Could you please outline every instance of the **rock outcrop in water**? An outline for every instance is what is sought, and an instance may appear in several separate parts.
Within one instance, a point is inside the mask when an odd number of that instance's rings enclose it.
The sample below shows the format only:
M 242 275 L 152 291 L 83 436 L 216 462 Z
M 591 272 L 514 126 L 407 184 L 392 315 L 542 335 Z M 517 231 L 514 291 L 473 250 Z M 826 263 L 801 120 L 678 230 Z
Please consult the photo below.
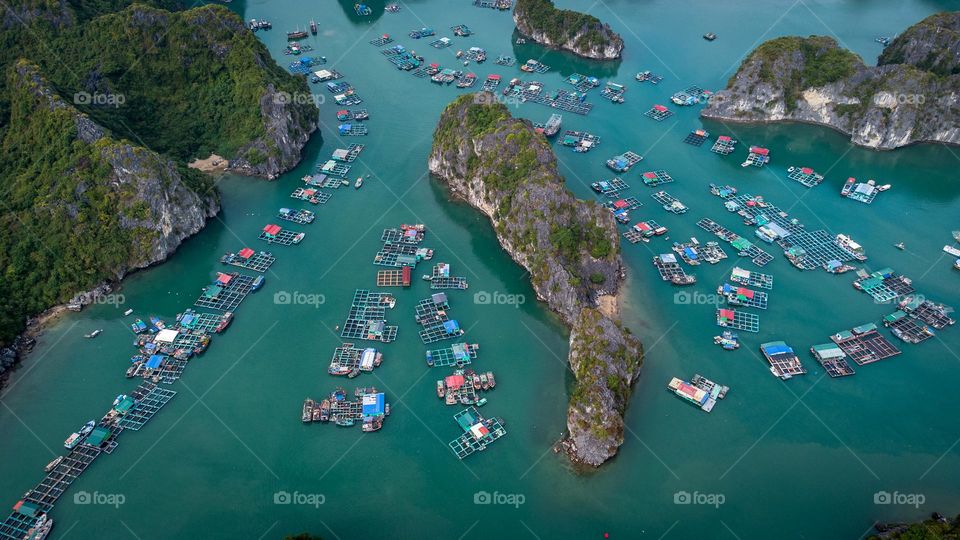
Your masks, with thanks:
M 3 302 L 0 314 L 5 341 L 15 348 L 0 350 L 0 373 L 31 339 L 9 337 L 21 329 L 23 315 L 39 313 L 53 304 L 65 302 L 81 291 L 103 290 L 101 283 L 119 281 L 129 272 L 162 261 L 188 237 L 202 230 L 207 219 L 219 211 L 219 199 L 210 182 L 198 172 L 181 170 L 176 163 L 150 150 L 115 137 L 60 96 L 41 75 L 38 66 L 22 60 L 12 67 L 7 83 L 11 98 L 10 126 L 2 142 L 2 166 L 8 207 L 0 217 L 0 265 L 7 270 L 0 291 Z
M 857 55 L 839 47 L 831 37 L 780 37 L 762 44 L 747 57 L 725 90 L 718 92 L 702 112 L 703 117 L 726 121 L 745 122 L 794 121 L 825 125 L 850 135 L 854 144 L 877 149 L 892 149 L 918 142 L 960 143 L 960 11 L 934 15 L 909 28 L 887 47 L 875 67 L 866 66 Z
M 568 51 L 583 57 L 603 60 L 620 58 L 624 45 L 623 39 L 607 25 L 592 15 L 556 8 L 551 0 L 517 0 L 513 16 L 518 31 L 524 36 L 543 45 Z
M 498 104 L 492 94 L 482 93 L 460 96 L 445 109 L 436 128 L 429 164 L 430 172 L 449 187 L 452 193 L 490 217 L 501 246 L 528 272 L 537 295 L 571 327 L 569 363 L 577 381 L 571 397 L 567 420 L 569 435 L 563 446 L 573 461 L 596 467 L 614 455 L 624 439 L 623 415 L 642 363 L 642 345 L 617 319 L 616 300 L 624 272 L 617 229 L 611 213 L 596 203 L 579 200 L 566 188 L 557 168 L 556 158 L 547 141 L 526 121 L 513 118 L 504 105 Z

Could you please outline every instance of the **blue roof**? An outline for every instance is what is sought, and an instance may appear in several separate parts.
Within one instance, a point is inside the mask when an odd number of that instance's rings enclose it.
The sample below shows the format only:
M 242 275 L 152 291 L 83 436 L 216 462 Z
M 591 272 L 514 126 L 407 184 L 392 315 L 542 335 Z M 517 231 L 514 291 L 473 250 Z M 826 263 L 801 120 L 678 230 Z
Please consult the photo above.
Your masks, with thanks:
M 383 393 L 377 393 L 374 397 L 373 403 L 369 403 L 370 400 L 364 399 L 365 402 L 362 407 L 362 414 L 365 416 L 374 416 L 383 415 L 385 411 L 385 399 Z
M 158 367 L 165 357 L 162 355 L 151 355 L 149 359 L 146 364 L 146 368 L 154 369 Z
M 458 332 L 460 327 L 458 321 L 454 320 L 450 320 L 443 323 L 444 329 L 449 334 Z

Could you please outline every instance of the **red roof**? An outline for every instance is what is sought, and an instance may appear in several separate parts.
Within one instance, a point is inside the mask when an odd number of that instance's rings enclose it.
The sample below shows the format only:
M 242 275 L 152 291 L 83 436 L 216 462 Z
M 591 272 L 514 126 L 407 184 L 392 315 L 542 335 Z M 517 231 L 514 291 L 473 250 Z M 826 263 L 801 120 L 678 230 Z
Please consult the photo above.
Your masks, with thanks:
M 665 106 L 657 104 L 653 106 L 653 109 L 658 111 L 660 112 L 664 112 L 668 110 Z
M 739 294 L 752 299 L 754 296 L 754 291 L 750 290 L 751 289 L 743 288 L 742 287 L 737 289 L 737 294 Z
M 217 282 L 225 285 L 229 283 L 233 278 L 233 276 L 228 274 L 222 273 L 218 273 L 217 280 Z
M 805 167 L 801 169 L 801 172 L 808 175 L 813 173 L 814 172 L 812 168 Z
M 500 76 L 496 74 L 492 74 L 488 76 L 489 79 L 496 80 L 500 80 Z
M 432 63 L 431 65 L 430 63 L 430 67 L 437 68 L 439 67 L 439 64 L 435 63 Z
M 650 230 L 652 228 L 645 222 L 638 222 L 634 227 L 639 230 L 642 231 Z
M 269 235 L 273 236 L 281 231 L 281 226 L 274 224 L 269 224 L 264 227 L 263 232 Z
M 339 116 L 345 115 L 349 114 L 349 111 L 347 110 L 340 110 L 335 113 Z
M 461 387 L 464 383 L 464 375 L 452 375 L 445 378 L 445 385 L 450 389 L 457 389 Z
M 746 203 L 747 206 L 754 206 L 757 204 L 756 201 L 752 200 L 748 200 Z
M 717 140 L 726 142 L 731 140 L 731 137 L 727 136 L 719 136 Z
M 768 155 L 769 151 L 768 149 L 761 147 L 753 147 L 753 146 L 749 148 L 750 152 L 755 153 L 761 155 Z
M 720 316 L 727 319 L 731 319 L 731 321 L 734 317 L 734 311 L 729 309 L 720 309 Z
M 627 202 L 625 200 L 621 199 L 616 201 L 613 204 L 614 207 L 619 208 L 623 208 L 628 206 Z
M 655 172 L 646 172 L 642 175 L 646 178 L 651 179 L 655 179 L 657 176 Z
M 402 269 L 402 280 L 404 285 L 409 285 L 411 281 L 411 270 L 412 270 L 410 266 L 404 266 Z
M 241 258 L 248 259 L 255 253 L 253 249 L 249 248 L 244 248 L 240 250 L 238 254 Z
M 317 189 L 309 188 L 311 189 L 305 189 L 303 192 L 304 194 L 308 196 L 312 196 L 316 194 L 317 193 Z

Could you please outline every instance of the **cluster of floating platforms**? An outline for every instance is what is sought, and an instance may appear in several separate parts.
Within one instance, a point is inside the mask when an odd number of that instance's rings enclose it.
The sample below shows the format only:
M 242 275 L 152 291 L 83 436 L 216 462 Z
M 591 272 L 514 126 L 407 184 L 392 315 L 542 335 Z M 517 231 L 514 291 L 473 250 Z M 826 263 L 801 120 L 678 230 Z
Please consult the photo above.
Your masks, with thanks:
M 598 194 L 611 198 L 615 198 L 619 197 L 620 192 L 624 191 L 630 188 L 629 184 L 628 184 L 619 177 L 615 177 L 609 180 L 601 180 L 591 184 L 591 189 Z
M 628 197 L 613 201 L 605 202 L 602 206 L 610 210 L 616 220 L 621 223 L 625 224 L 629 223 L 629 211 L 640 207 L 642 204 L 639 200 L 634 197 Z
M 586 132 L 567 130 L 563 134 L 560 144 L 568 147 L 572 147 L 575 152 L 581 153 L 585 153 L 589 151 L 600 144 L 600 137 Z
M 693 146 L 700 147 L 709 139 L 710 135 L 706 130 L 701 129 L 697 129 L 690 132 L 683 140 L 684 143 L 689 144 Z
M 753 313 L 732 309 L 718 308 L 716 315 L 717 325 L 726 328 L 756 333 L 759 332 L 759 316 Z
M 577 73 L 574 73 L 567 77 L 564 81 L 575 87 L 578 92 L 584 93 L 599 86 L 600 82 L 596 77 L 588 76 Z
M 653 263 L 663 281 L 668 281 L 675 285 L 690 285 L 696 282 L 695 276 L 686 274 L 685 269 L 679 264 L 675 255 L 671 253 L 659 254 L 653 258 Z
M 601 97 L 609 100 L 614 103 L 622 103 L 625 101 L 624 96 L 626 90 L 625 86 L 611 82 L 607 82 L 601 92 Z
M 696 373 L 692 379 L 688 382 L 675 377 L 668 383 L 667 388 L 678 397 L 708 413 L 712 411 L 717 401 L 724 398 L 729 391 L 729 387 L 720 385 Z
M 457 289 L 461 290 L 469 288 L 465 277 L 450 276 L 450 265 L 447 263 L 439 263 L 433 267 L 431 274 L 422 276 L 425 280 L 430 282 L 430 288 L 436 290 Z
M 711 148 L 711 152 L 723 155 L 730 155 L 735 149 L 737 141 L 728 136 L 723 135 L 718 137 Z
M 935 334 L 932 329 L 921 321 L 909 316 L 903 310 L 897 310 L 883 318 L 883 324 L 889 328 L 895 336 L 906 343 L 917 344 L 930 338 Z
M 938 304 L 918 296 L 909 296 L 900 301 L 899 308 L 911 317 L 918 319 L 931 327 L 939 330 L 955 324 L 955 320 L 948 315 L 954 311 L 953 309 L 943 304 Z
M 262 230 L 258 238 L 272 244 L 284 246 L 290 246 L 298 244 L 304 239 L 306 233 L 284 229 L 275 224 L 268 224 Z
M 877 326 L 871 322 L 854 328 L 833 334 L 830 338 L 842 351 L 845 355 L 849 357 L 856 363 L 861 366 L 885 359 L 900 354 L 899 350 L 877 330 Z
M 507 11 L 513 8 L 513 0 L 474 0 L 473 5 L 477 7 L 488 8 L 503 11 Z
M 282 220 L 300 224 L 311 224 L 315 219 L 316 215 L 311 211 L 304 209 L 299 209 L 281 208 L 278 213 L 277 217 Z
M 457 369 L 452 374 L 437 381 L 437 394 L 439 398 L 444 399 L 447 405 L 476 405 L 481 406 L 487 403 L 486 398 L 480 398 L 479 392 L 492 390 L 497 385 L 492 372 L 478 373 L 470 369 Z
M 674 93 L 671 97 L 671 101 L 678 106 L 690 106 L 706 102 L 712 94 L 712 92 L 705 90 L 700 87 L 695 85 L 691 85 L 685 89 Z
M 262 273 L 266 272 L 277 259 L 271 253 L 263 251 L 256 251 L 250 248 L 245 247 L 236 253 L 226 253 L 221 258 L 222 263 L 247 269 Z
M 329 193 L 320 192 L 318 189 L 309 187 L 307 188 L 297 188 L 291 193 L 290 197 L 294 199 L 304 201 L 314 205 L 325 204 L 331 196 Z M 292 219 L 282 218 L 288 221 L 299 222 Z M 293 217 L 289 215 L 285 217 Z
M 394 41 L 390 35 L 386 34 L 382 34 L 382 35 L 368 42 L 376 47 L 382 47 Z
M 304 402 L 302 414 L 302 423 L 309 423 L 316 422 L 323 423 L 331 422 L 338 426 L 345 427 L 351 427 L 360 422 L 363 432 L 374 432 L 380 430 L 384 420 L 390 413 L 390 407 L 385 399 L 385 395 L 374 387 L 367 388 L 357 388 L 352 399 L 343 388 L 338 388 L 330 393 L 328 397 L 318 402 L 308 398 Z
M 662 76 L 655 74 L 649 71 L 645 71 L 635 74 L 635 80 L 639 82 L 649 82 L 652 84 L 656 85 L 663 80 Z
M 731 272 L 730 281 L 738 284 L 765 289 L 769 290 L 773 288 L 773 275 L 746 270 L 739 267 L 734 267 Z
M 627 151 L 620 155 L 614 156 L 606 161 L 607 167 L 618 173 L 623 173 L 628 171 L 636 164 L 643 160 L 642 156 L 631 151 Z
M 373 348 L 362 348 L 355 347 L 353 343 L 343 343 L 341 346 L 336 348 L 330 362 L 328 369 L 328 374 L 336 376 L 347 376 L 352 378 L 358 375 L 362 372 L 371 372 L 382 364 L 382 353 Z
M 345 149 L 338 149 L 333 152 L 331 157 L 333 160 L 345 163 L 351 163 L 356 160 L 364 148 L 364 145 L 360 144 L 351 144 Z M 347 111 L 352 118 L 361 113 L 358 111 Z
M 707 218 L 702 218 L 696 223 L 699 227 L 714 234 L 720 238 L 728 242 L 732 247 L 738 251 L 738 255 L 742 257 L 748 257 L 753 262 L 759 266 L 764 266 L 774 259 L 771 255 L 748 240 L 725 228 L 713 221 Z
M 798 356 L 794 352 L 792 348 L 782 341 L 776 341 L 760 344 L 760 350 L 770 365 L 771 373 L 784 380 L 792 378 L 794 376 L 806 374 L 806 370 Z
M 749 149 L 748 155 L 744 162 L 740 164 L 742 167 L 753 166 L 760 168 L 769 163 L 770 158 L 768 149 L 762 147 L 752 146 Z
M 377 341 L 387 343 L 395 340 L 399 327 L 387 325 L 386 316 L 386 310 L 395 307 L 395 298 L 388 293 L 374 292 L 359 288 L 355 293 L 348 316 L 341 330 L 341 337 L 348 339 L 355 339 Z
M 200 297 L 193 304 L 198 307 L 213 309 L 221 311 L 234 311 L 240 304 L 246 296 L 255 291 L 263 280 L 262 276 L 257 278 L 237 273 L 218 273 L 213 283 L 205 287 Z
M 806 167 L 797 167 L 791 166 L 788 170 L 788 178 L 797 182 L 806 187 L 811 188 L 820 184 L 824 179 L 823 175 L 816 173 L 812 168 Z
M 684 205 L 677 199 L 665 191 L 659 191 L 650 195 L 652 198 L 662 205 L 662 208 L 668 212 L 676 214 L 682 214 L 687 211 L 687 207 Z
M 425 356 L 427 365 L 431 367 L 446 367 L 453 366 L 462 367 L 471 363 L 477 356 L 479 344 L 471 344 L 465 343 L 456 343 L 446 348 L 427 351 Z
M 673 115 L 673 112 L 663 105 L 655 104 L 648 110 L 643 115 L 656 121 L 662 121 L 669 117 Z
M 711 183 L 709 185 L 710 193 L 724 200 L 727 200 L 734 197 L 737 193 L 737 189 L 732 186 L 728 185 L 718 185 Z
M 502 419 L 496 418 L 485 419 L 475 407 L 469 407 L 453 416 L 463 433 L 447 445 L 460 460 L 476 452 L 484 450 L 487 446 L 505 435 L 506 431 Z
M 623 233 L 625 239 L 634 244 L 643 241 L 648 241 L 652 236 L 664 234 L 668 232 L 667 228 L 660 225 L 655 220 L 648 220 L 638 222 Z
M 656 187 L 664 184 L 673 182 L 672 177 L 664 170 L 657 170 L 655 171 L 650 171 L 642 173 L 642 179 L 644 184 L 650 187 Z
M 424 328 L 418 332 L 423 344 L 428 344 L 447 339 L 454 339 L 464 334 L 457 320 L 450 319 L 447 312 L 449 306 L 446 293 L 436 293 L 427 298 L 422 300 L 415 306 L 415 321 Z
M 725 283 L 717 288 L 717 293 L 723 296 L 729 305 L 741 307 L 750 307 L 760 309 L 767 309 L 768 299 L 768 293 L 761 291 L 756 291 L 742 286 L 738 287 Z
M 915 292 L 910 279 L 899 275 L 889 268 L 885 268 L 868 274 L 862 270 L 858 271 L 858 279 L 853 282 L 853 287 L 870 295 L 878 303 L 888 303 L 900 296 L 905 296 Z
M 847 179 L 841 190 L 841 196 L 866 204 L 871 204 L 874 200 L 879 191 L 872 180 L 858 183 L 855 178 L 851 177 Z
M 411 281 L 412 267 L 407 266 L 396 270 L 381 270 L 377 272 L 376 281 L 378 287 L 407 287 L 411 286 Z
M 853 253 L 838 243 L 836 238 L 823 230 L 792 233 L 782 238 L 779 243 L 784 249 L 785 255 L 794 266 L 803 270 L 813 270 L 827 267 L 827 263 L 831 261 L 848 262 L 857 258 Z
M 831 378 L 838 378 L 855 374 L 854 370 L 846 360 L 846 353 L 835 343 L 828 343 L 824 344 L 818 344 L 811 347 L 811 353 L 824 369 Z

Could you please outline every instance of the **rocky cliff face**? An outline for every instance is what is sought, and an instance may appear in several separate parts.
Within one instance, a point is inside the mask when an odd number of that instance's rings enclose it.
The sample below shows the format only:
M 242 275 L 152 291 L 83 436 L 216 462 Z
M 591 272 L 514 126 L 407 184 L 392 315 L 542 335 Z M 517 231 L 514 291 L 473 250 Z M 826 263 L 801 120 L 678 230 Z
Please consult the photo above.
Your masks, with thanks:
M 518 0 L 514 9 L 513 19 L 519 32 L 526 37 L 546 46 L 568 51 L 583 57 L 604 60 L 620 58 L 624 45 L 623 39 L 607 25 L 590 15 L 555 8 L 551 0 Z
M 642 349 L 638 340 L 616 322 L 615 310 L 598 311 L 604 299 L 616 298 L 623 276 L 617 230 L 610 212 L 594 203 L 578 200 L 567 190 L 557 170 L 556 158 L 548 143 L 525 121 L 516 119 L 488 93 L 461 96 L 446 108 L 436 130 L 429 165 L 431 173 L 449 187 L 452 193 L 490 217 L 502 247 L 529 272 L 537 295 L 572 328 L 570 364 L 577 379 L 568 414 L 569 442 L 565 447 L 572 460 L 597 467 L 615 454 L 622 441 L 622 416 L 642 361 Z
M 791 37 L 780 38 L 764 43 L 749 55 L 725 89 L 717 93 L 702 112 L 704 117 L 727 121 L 744 122 L 795 121 L 825 125 L 850 135 L 854 144 L 877 149 L 891 149 L 918 142 L 937 142 L 960 144 L 960 79 L 956 49 L 960 47 L 955 28 L 960 24 L 960 12 L 933 16 L 909 29 L 889 46 L 877 67 L 866 66 L 859 57 L 839 47 L 832 38 L 816 36 L 807 38 Z

